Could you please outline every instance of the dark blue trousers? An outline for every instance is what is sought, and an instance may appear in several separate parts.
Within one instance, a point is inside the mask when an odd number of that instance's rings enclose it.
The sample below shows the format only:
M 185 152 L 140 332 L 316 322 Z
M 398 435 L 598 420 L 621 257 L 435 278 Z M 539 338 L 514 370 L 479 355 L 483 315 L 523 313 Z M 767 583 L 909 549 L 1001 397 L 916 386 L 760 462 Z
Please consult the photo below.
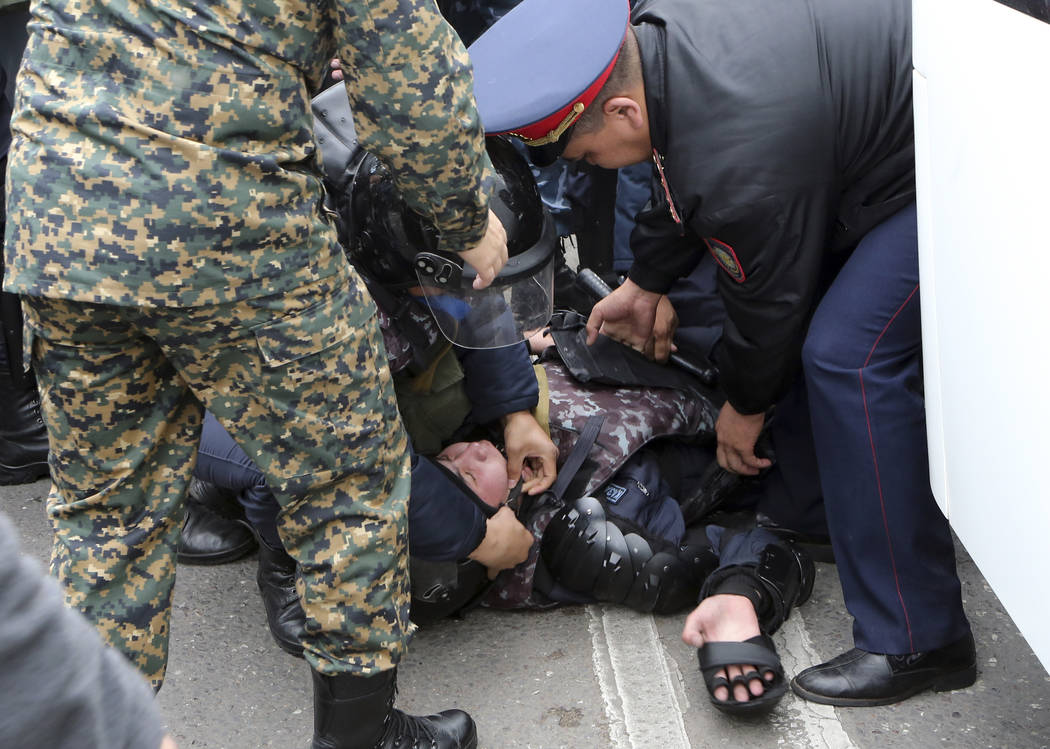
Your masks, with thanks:
M 198 453 L 198 460 L 194 472 L 197 477 L 225 489 L 235 492 L 249 522 L 269 546 L 279 549 L 283 546 L 277 531 L 277 518 L 281 507 L 267 484 L 265 476 L 255 463 L 220 424 L 210 411 L 206 411 Z
M 408 509 L 409 551 L 414 556 L 431 561 L 452 561 L 466 558 L 480 540 L 485 518 L 472 502 L 453 492 L 448 492 L 444 480 L 429 461 L 413 458 L 412 494 Z M 280 505 L 267 484 L 264 474 L 211 413 L 206 411 L 194 474 L 198 478 L 236 493 L 248 521 L 266 544 L 273 548 L 282 548 L 282 543 L 277 530 Z
M 937 506 L 930 487 L 921 370 L 921 346 L 916 217 L 914 204 L 884 222 L 863 238 L 819 304 L 804 345 L 803 362 L 813 432 L 828 523 L 847 608 L 853 616 L 855 646 L 873 652 L 899 654 L 939 648 L 970 631 L 962 606 L 952 539 L 947 520 Z
M 820 536 L 829 533 L 825 522 L 822 495 L 809 416 L 809 407 L 803 379 L 800 374 L 787 393 L 778 401 L 768 430 L 776 461 L 756 488 L 734 501 L 734 509 L 748 509 L 764 514 L 778 524 L 807 535 Z M 718 266 L 706 252 L 690 275 L 677 281 L 668 294 L 680 318 L 675 338 L 681 354 L 697 361 L 712 360 L 720 340 L 726 314 L 724 304 L 717 290 Z M 706 463 L 702 461 L 683 463 L 683 475 L 702 476 Z

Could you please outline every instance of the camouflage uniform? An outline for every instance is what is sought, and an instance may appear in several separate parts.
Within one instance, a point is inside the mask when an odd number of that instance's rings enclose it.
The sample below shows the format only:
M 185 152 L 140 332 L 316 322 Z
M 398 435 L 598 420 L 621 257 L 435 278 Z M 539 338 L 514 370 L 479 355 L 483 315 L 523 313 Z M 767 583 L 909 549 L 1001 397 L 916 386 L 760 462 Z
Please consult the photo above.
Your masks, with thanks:
M 7 239 L 8 290 L 23 295 L 51 444 L 54 486 L 47 506 L 56 531 L 52 567 L 68 596 L 159 687 L 164 676 L 177 535 L 206 405 L 261 467 L 283 506 L 278 531 L 303 571 L 297 584 L 307 614 L 306 657 L 321 673 L 373 673 L 396 666 L 409 633 L 405 509 L 409 487 L 408 458 L 373 305 L 346 261 L 323 211 L 309 103 L 332 56 L 342 57 L 362 143 L 391 167 L 405 196 L 440 228 L 445 248 L 461 250 L 481 240 L 488 212 L 481 185 L 488 162 L 472 100 L 469 61 L 452 31 L 426 0 L 234 0 L 219 4 L 197 0 L 34 1 L 28 49 L 20 73 L 10 161 Z

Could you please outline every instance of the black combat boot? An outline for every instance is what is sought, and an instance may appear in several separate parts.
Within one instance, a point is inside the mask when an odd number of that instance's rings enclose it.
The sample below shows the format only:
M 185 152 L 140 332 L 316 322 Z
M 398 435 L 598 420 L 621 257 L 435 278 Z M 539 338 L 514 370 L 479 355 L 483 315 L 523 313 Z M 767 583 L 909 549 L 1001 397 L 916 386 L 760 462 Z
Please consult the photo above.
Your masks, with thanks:
M 295 586 L 296 562 L 283 548 L 273 548 L 264 540 L 260 538 L 257 581 L 267 617 L 268 625 L 272 636 L 281 649 L 297 657 L 303 657 L 303 648 L 299 637 L 305 626 L 305 614 Z
M 408 715 L 392 707 L 396 691 L 396 668 L 371 677 L 348 674 L 325 676 L 313 671 L 314 697 L 314 735 L 311 749 L 477 749 L 476 725 L 468 714 L 460 710 L 450 710 L 424 717 Z
M 180 563 L 195 565 L 209 565 L 230 562 L 249 554 L 256 548 L 255 536 L 245 520 L 232 516 L 239 510 L 235 497 L 213 484 L 194 478 L 191 482 L 186 504 L 184 521 L 177 549 L 177 558 Z
M 6 365 L 0 367 L 0 403 L 5 415 L 0 420 L 0 485 L 10 485 L 26 483 L 48 476 L 48 437 L 40 412 L 40 400 L 35 381 L 31 376 L 26 384 L 15 384 Z

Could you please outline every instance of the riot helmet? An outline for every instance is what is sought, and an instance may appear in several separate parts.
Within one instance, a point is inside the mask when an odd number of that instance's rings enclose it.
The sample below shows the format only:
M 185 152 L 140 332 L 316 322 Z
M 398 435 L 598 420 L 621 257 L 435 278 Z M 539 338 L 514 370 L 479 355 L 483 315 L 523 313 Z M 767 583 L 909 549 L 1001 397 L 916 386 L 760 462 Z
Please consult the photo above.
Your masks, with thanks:
M 496 172 L 489 205 L 506 229 L 509 260 L 490 286 L 480 290 L 472 288 L 477 273 L 455 253 L 440 248 L 440 237 L 433 224 L 412 210 L 401 195 L 388 169 L 371 153 L 361 160 L 349 186 L 348 227 L 344 241 L 350 260 L 367 277 L 390 290 L 401 289 L 424 299 L 442 334 L 452 343 L 467 348 L 494 348 L 515 344 L 547 323 L 553 311 L 553 273 L 557 237 L 553 221 L 543 204 L 528 163 L 505 138 L 489 137 L 486 146 Z
M 410 544 L 412 619 L 416 624 L 424 624 L 455 614 L 477 603 L 490 586 L 487 570 L 481 563 L 470 559 L 431 558 L 421 549 L 413 548 L 416 543 L 424 542 L 429 546 L 455 547 L 461 542 L 454 534 L 480 509 L 480 517 L 487 519 L 498 509 L 485 501 L 466 485 L 462 478 L 434 458 L 413 454 L 412 463 L 411 508 L 425 507 L 438 508 L 444 522 L 425 526 L 425 533 L 411 535 Z M 433 511 L 428 517 L 435 518 Z

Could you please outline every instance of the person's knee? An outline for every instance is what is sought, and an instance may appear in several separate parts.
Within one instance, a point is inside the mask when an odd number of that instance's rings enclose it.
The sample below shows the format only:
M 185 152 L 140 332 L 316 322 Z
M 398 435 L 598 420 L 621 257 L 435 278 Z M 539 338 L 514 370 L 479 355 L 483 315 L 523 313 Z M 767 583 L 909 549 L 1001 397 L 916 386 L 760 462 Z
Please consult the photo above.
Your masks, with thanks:
M 849 350 L 834 329 L 829 326 L 821 326 L 815 319 L 803 344 L 801 354 L 801 360 L 804 373 L 808 383 L 826 374 L 856 368 L 844 359 L 843 351 Z

